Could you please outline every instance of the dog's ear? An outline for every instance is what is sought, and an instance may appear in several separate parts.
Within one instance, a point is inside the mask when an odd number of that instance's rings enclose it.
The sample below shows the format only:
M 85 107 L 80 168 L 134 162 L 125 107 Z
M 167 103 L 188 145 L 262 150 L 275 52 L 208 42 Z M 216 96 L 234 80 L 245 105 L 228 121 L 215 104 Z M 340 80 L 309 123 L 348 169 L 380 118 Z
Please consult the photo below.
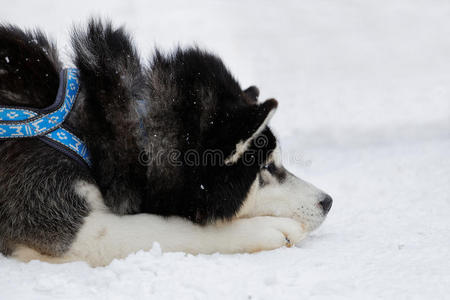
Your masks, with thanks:
M 245 131 L 249 138 L 260 133 L 267 125 L 270 120 L 275 112 L 278 106 L 278 102 L 274 99 L 269 99 L 260 104 L 253 105 L 244 110 L 239 114 L 238 114 L 241 119 L 239 122 Z
M 54 101 L 57 93 L 59 80 L 59 72 L 61 68 L 55 44 L 53 44 L 40 30 L 26 31 L 12 25 L 0 25 L 0 104 L 16 106 L 25 106 L 37 108 L 43 108 L 51 105 Z
M 249 147 L 254 139 L 267 127 L 268 123 L 277 109 L 278 103 L 275 99 L 270 99 L 260 104 L 252 105 L 245 109 L 236 116 L 236 120 L 233 120 L 234 129 L 231 131 L 235 133 L 239 132 L 240 139 L 239 139 L 230 155 L 225 160 L 225 164 L 231 165 L 237 162 L 243 154 Z
M 260 92 L 258 88 L 255 86 L 251 86 L 244 90 L 244 92 L 252 101 L 257 102 Z

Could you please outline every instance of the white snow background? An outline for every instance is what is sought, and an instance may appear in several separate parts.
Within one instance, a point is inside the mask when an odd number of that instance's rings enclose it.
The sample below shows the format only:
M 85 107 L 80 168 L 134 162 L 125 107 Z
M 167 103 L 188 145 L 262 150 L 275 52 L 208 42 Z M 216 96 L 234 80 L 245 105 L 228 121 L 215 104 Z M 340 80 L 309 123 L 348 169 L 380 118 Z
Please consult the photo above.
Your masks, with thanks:
M 156 246 L 151 252 L 141 251 L 103 268 L 92 268 L 81 262 L 62 265 L 52 265 L 35 261 L 24 264 L 0 256 L 0 299 L 377 299 L 450 299 L 450 2 L 446 0 L 403 0 L 217 1 L 48 1 L 0 0 L 0 20 L 28 27 L 38 26 L 56 39 L 68 62 L 68 32 L 73 23 L 82 23 L 91 15 L 108 16 L 131 31 L 144 57 L 149 57 L 155 44 L 168 51 L 178 44 L 189 45 L 194 42 L 219 54 L 244 87 L 254 84 L 261 88 L 261 99 L 276 97 L 281 105 L 271 124 L 283 144 L 285 164 L 295 173 L 325 190 L 335 199 L 326 223 L 295 248 L 240 255 L 186 255 L 182 253 L 161 253 Z

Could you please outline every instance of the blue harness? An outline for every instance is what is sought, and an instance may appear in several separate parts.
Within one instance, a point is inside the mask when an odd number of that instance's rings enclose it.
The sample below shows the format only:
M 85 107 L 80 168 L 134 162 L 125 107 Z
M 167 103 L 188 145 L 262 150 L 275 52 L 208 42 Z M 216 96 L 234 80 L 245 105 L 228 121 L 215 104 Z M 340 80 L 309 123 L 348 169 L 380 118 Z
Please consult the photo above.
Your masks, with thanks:
M 0 106 L 0 140 L 5 139 L 38 138 L 72 158 L 90 167 L 92 166 L 89 152 L 84 142 L 62 125 L 68 115 L 73 107 L 78 95 L 79 87 L 79 73 L 77 69 L 69 68 L 61 72 L 60 84 L 55 102 L 51 106 L 44 109 L 40 109 Z

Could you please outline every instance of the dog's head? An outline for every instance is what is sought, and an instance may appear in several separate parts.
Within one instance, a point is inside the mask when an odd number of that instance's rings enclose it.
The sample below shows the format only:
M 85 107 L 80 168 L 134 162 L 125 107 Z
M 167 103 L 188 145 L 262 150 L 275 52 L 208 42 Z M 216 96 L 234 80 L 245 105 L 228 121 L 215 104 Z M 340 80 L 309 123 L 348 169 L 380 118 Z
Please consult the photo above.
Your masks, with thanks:
M 222 218 L 262 216 L 276 216 L 294 218 L 301 223 L 306 231 L 311 231 L 321 224 L 330 209 L 332 201 L 328 195 L 289 172 L 282 165 L 279 145 L 268 124 L 278 105 L 277 100 L 271 99 L 262 102 L 258 101 L 259 91 L 255 86 L 243 90 L 218 57 L 195 48 L 184 50 L 180 49 L 170 56 L 165 56 L 157 53 L 148 74 L 150 86 L 148 99 L 151 99 L 147 129 L 151 133 L 149 145 L 157 150 L 164 149 L 163 153 L 151 153 L 148 168 L 149 183 L 155 198 L 166 198 L 159 201 L 157 209 L 163 213 L 172 211 L 174 207 L 181 208 L 176 213 L 185 215 L 195 221 L 201 223 Z M 164 190 L 156 190 L 162 186 Z
M 272 99 L 267 100 L 262 103 L 258 103 L 259 90 L 253 86 L 243 91 L 242 97 L 248 105 L 248 111 L 241 115 L 239 120 L 234 121 L 239 127 L 229 131 L 222 136 L 235 136 L 237 131 L 246 133 L 246 137 L 239 140 L 230 154 L 225 158 L 225 165 L 230 166 L 234 165 L 241 170 L 237 173 L 251 172 L 253 181 L 237 214 L 237 218 L 260 216 L 273 216 L 293 218 L 302 224 L 304 231 L 312 231 L 322 223 L 330 210 L 332 203 L 331 197 L 311 184 L 299 178 L 284 168 L 281 157 L 281 151 L 278 141 L 268 126 L 270 120 L 276 111 L 278 104 L 276 100 Z M 249 185 L 241 182 L 236 187 Z M 235 180 L 240 181 L 239 176 Z
M 237 215 L 238 217 L 271 216 L 287 217 L 292 218 L 300 222 L 306 231 L 312 231 L 322 223 L 330 210 L 332 203 L 331 197 L 311 184 L 299 178 L 284 168 L 281 157 L 281 150 L 278 142 L 267 125 L 276 110 L 277 104 L 275 100 L 267 100 L 261 104 L 257 104 L 259 109 L 263 107 L 265 118 L 258 129 L 246 140 L 238 143 L 235 150 L 226 162 L 236 163 L 239 159 L 251 164 L 254 157 L 258 168 L 255 179 Z M 250 97 L 256 100 L 259 93 L 257 88 L 251 87 L 244 92 Z M 258 154 L 261 159 L 258 161 Z M 267 146 L 267 150 L 263 149 Z

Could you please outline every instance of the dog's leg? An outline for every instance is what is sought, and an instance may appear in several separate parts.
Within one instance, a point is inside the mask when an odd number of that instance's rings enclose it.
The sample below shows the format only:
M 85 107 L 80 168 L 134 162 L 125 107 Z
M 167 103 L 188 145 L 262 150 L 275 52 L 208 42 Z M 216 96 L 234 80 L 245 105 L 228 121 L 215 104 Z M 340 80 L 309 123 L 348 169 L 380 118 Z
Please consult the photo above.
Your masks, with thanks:
M 33 250 L 19 246 L 13 254 L 17 259 L 25 261 L 36 259 L 56 263 L 75 261 L 85 261 L 94 266 L 108 265 L 114 258 L 123 258 L 141 249 L 148 250 L 152 248 L 154 242 L 158 242 L 164 252 L 179 251 L 195 254 L 200 253 L 228 253 L 251 252 L 274 249 L 284 246 L 289 246 L 301 240 L 305 235 L 300 224 L 292 219 L 266 216 L 235 220 L 230 222 L 201 226 L 181 218 L 175 217 L 164 218 L 160 216 L 145 214 L 118 216 L 105 209 L 99 201 L 102 197 L 94 185 L 84 184 L 78 190 L 86 195 L 91 204 L 93 210 L 89 216 L 85 218 L 85 222 L 68 252 L 60 257 L 52 257 L 44 256 Z
M 61 257 L 51 257 L 42 255 L 28 247 L 18 247 L 12 256 L 23 261 L 29 261 L 35 259 L 55 263 L 75 261 L 85 261 L 94 266 L 101 266 L 109 264 L 114 258 L 123 258 L 134 252 L 151 249 L 154 242 L 158 242 L 164 252 L 179 251 L 195 254 L 200 253 L 229 253 L 252 252 L 268 250 L 290 245 L 301 240 L 304 234 L 299 224 L 291 219 L 272 217 L 258 217 L 246 219 L 240 219 L 227 223 L 216 225 L 200 226 L 177 217 L 165 218 L 159 216 L 142 214 L 138 215 L 119 216 L 106 212 L 93 212 L 86 220 L 70 250 Z

